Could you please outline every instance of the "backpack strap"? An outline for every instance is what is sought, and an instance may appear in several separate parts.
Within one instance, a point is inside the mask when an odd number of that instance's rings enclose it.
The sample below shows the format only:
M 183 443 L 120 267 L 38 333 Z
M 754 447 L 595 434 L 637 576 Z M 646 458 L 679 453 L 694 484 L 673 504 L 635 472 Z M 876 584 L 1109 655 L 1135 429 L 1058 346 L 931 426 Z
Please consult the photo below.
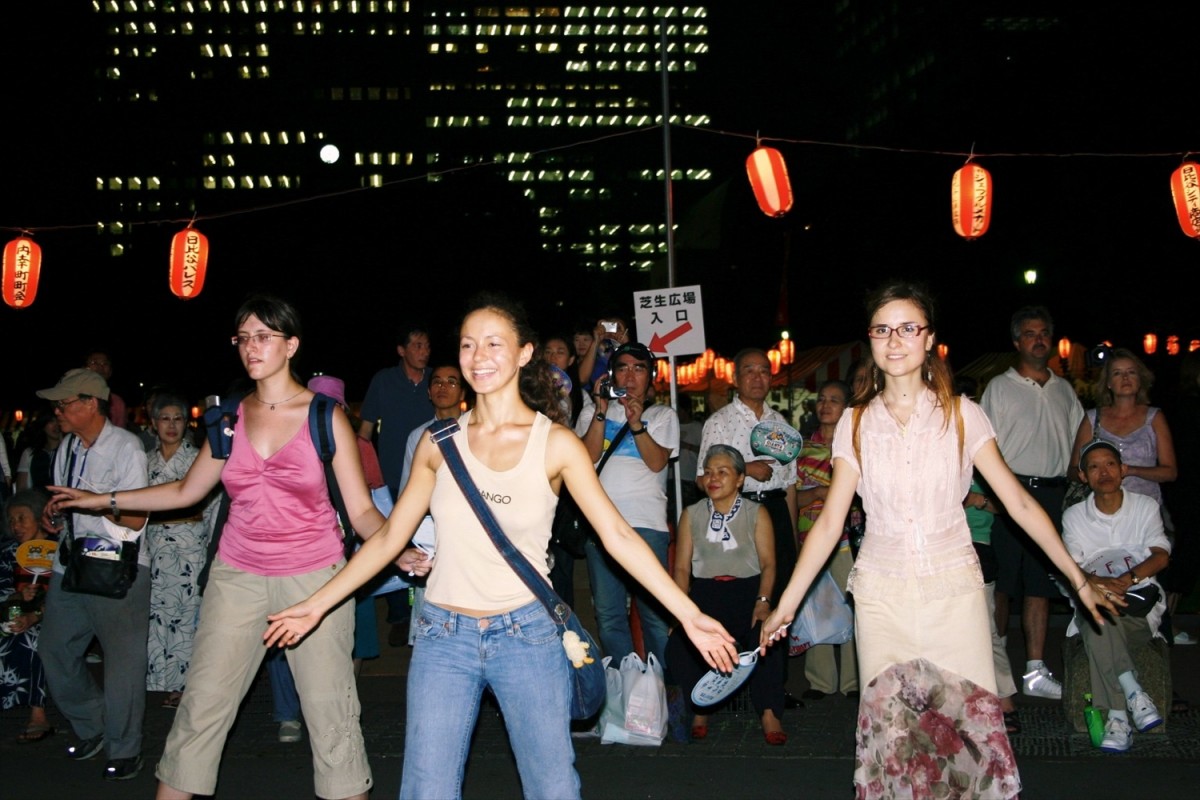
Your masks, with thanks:
M 309 407 L 309 420 L 310 436 L 319 457 L 323 464 L 329 496 L 341 523 L 343 534 L 344 553 L 347 560 L 353 555 L 357 536 L 346 508 L 333 466 L 333 461 L 336 450 L 333 429 L 333 412 L 337 401 L 323 393 L 315 393 Z
M 217 405 L 211 406 L 205 410 L 203 417 L 206 428 L 206 434 L 212 457 L 218 459 L 227 460 L 231 455 L 234 431 L 238 418 L 237 412 L 244 395 L 237 394 L 226 398 Z

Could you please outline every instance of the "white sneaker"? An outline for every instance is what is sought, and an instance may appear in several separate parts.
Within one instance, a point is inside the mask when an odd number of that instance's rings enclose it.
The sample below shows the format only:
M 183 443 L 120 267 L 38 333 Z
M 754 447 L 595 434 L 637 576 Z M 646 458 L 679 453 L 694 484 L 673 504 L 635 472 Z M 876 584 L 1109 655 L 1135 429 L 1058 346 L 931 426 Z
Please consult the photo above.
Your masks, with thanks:
M 1104 735 L 1099 748 L 1106 752 L 1118 753 L 1127 751 L 1131 748 L 1132 740 L 1132 730 L 1128 722 L 1119 718 L 1109 718 L 1105 726 Z
M 280 723 L 278 738 L 281 743 L 294 743 L 302 740 L 302 724 L 298 721 L 290 720 Z
M 1023 693 L 1028 696 L 1059 700 L 1062 696 L 1062 684 L 1054 678 L 1048 668 L 1044 664 L 1036 669 L 1024 675 Z
M 1185 631 L 1181 631 L 1172 638 L 1175 645 L 1186 646 L 1200 644 L 1200 638 L 1192 635 Z
M 1147 692 L 1139 691 L 1127 696 L 1127 707 L 1133 721 L 1133 727 L 1140 732 L 1145 732 L 1162 724 L 1163 720 Z

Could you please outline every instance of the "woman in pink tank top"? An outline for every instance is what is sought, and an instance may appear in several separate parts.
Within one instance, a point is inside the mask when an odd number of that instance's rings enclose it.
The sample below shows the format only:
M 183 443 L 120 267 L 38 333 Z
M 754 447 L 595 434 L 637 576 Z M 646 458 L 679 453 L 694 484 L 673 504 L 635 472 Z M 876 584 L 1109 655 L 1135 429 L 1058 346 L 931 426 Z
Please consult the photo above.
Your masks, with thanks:
M 104 496 L 56 487 L 56 499 L 63 507 L 157 511 L 191 507 L 222 482 L 231 497 L 229 514 L 205 591 L 187 684 L 157 772 L 159 800 L 174 800 L 215 793 L 221 751 L 240 704 L 264 657 L 263 620 L 271 610 L 302 600 L 344 568 L 342 537 L 327 491 L 323 467 L 309 433 L 309 406 L 313 397 L 291 369 L 301 341 L 299 316 L 291 305 L 277 298 L 260 295 L 249 298 L 239 309 L 231 342 L 255 388 L 240 404 L 230 459 L 214 458 L 207 441 L 183 481 Z M 366 798 L 372 782 L 359 723 L 359 706 L 351 659 L 354 624 L 354 603 L 341 603 L 312 634 L 286 643 L 313 751 L 315 794 L 322 798 Z M 353 431 L 341 408 L 333 409 L 334 469 L 353 529 L 368 537 L 385 523 L 370 499 Z M 424 574 L 430 568 L 423 554 L 406 568 Z
M 578 798 L 579 786 L 569 728 L 568 662 L 550 616 L 490 543 L 444 464 L 438 446 L 425 437 L 416 450 L 411 476 L 383 530 L 369 540 L 342 573 L 305 602 L 271 615 L 267 643 L 289 645 L 309 635 L 329 611 L 401 552 L 429 507 L 437 527 L 437 556 L 425 607 L 414 625 L 417 635 L 408 683 L 408 716 L 401 798 L 459 798 L 469 742 L 484 688 L 490 688 L 501 706 L 526 797 Z M 536 338 L 518 305 L 492 294 L 476 299 L 461 326 L 459 360 L 463 375 L 478 395 L 477 406 L 465 417 L 455 440 L 480 491 L 496 505 L 496 517 L 517 548 L 546 576 L 545 556 L 557 493 L 563 482 L 596 530 L 607 550 L 672 612 L 709 664 L 729 671 L 736 656 L 730 635 L 714 620 L 702 614 L 669 577 L 646 544 L 621 517 L 601 487 L 582 441 L 569 429 L 550 422 L 542 411 L 556 403 L 543 361 L 535 358 Z M 526 510 L 507 519 L 503 509 L 519 505 Z

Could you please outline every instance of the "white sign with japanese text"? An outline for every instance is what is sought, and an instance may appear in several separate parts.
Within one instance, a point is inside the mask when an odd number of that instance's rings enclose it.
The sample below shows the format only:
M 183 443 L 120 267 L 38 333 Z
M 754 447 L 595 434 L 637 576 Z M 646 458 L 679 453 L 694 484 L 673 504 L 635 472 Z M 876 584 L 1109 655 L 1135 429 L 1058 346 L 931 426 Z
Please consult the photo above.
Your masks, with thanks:
M 706 348 L 700 285 L 634 292 L 634 301 L 636 328 L 639 339 L 657 356 L 680 356 L 702 353 Z

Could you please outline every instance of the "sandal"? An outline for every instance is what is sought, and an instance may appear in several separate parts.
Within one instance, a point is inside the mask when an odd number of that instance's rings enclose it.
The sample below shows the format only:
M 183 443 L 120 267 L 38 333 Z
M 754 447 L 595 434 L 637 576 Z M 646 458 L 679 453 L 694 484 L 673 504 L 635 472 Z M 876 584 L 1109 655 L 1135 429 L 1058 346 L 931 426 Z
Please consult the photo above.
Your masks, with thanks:
M 17 741 L 21 743 L 34 743 L 39 742 L 56 734 L 55 727 L 48 725 L 28 725 L 25 730 L 16 737 Z
M 164 699 L 161 705 L 162 708 L 171 709 L 177 709 L 180 704 L 182 694 L 180 693 L 172 692 Z
M 1021 727 L 1017 711 L 1003 713 L 1003 718 L 1007 734 L 1011 736 L 1021 733 Z

